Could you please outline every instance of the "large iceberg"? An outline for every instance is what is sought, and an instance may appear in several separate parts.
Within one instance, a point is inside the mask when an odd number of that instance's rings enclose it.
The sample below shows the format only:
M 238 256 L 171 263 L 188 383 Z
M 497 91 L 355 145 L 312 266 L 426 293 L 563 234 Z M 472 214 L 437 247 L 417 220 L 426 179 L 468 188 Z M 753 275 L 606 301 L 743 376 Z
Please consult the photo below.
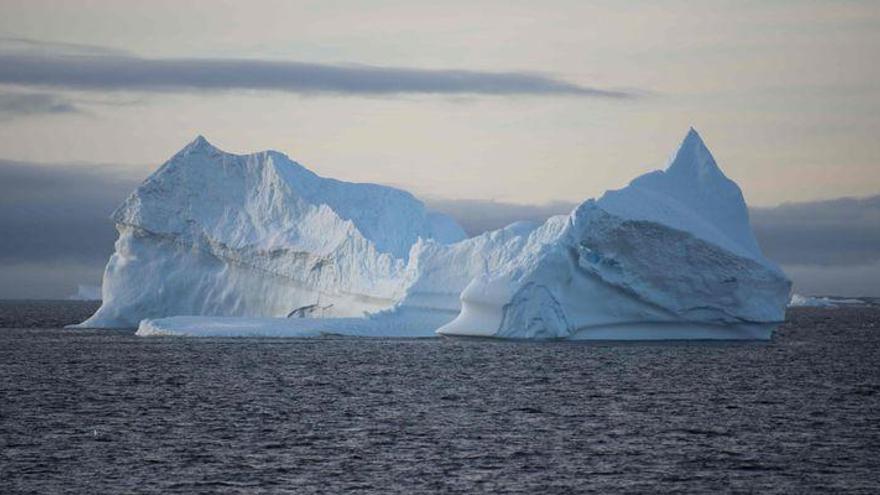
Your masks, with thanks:
M 137 327 L 141 320 L 176 315 L 311 317 L 360 316 L 394 306 L 401 298 L 410 249 L 422 238 L 446 244 L 465 239 L 463 230 L 450 218 L 427 210 L 421 202 L 405 191 L 372 184 L 355 184 L 322 178 L 282 154 L 271 151 L 247 155 L 224 153 L 199 136 L 146 179 L 111 216 L 120 234 L 103 276 L 103 305 L 82 327 Z
M 408 193 L 384 186 L 347 183 L 319 177 L 278 152 L 236 155 L 220 151 L 200 137 L 181 151 L 142 184 L 113 215 L 120 235 L 104 276 L 102 308 L 81 326 L 138 327 L 138 335 L 299 336 L 338 334 L 373 336 L 461 336 L 527 339 L 767 339 L 784 317 L 791 284 L 779 268 L 763 256 L 753 236 L 741 191 L 719 168 L 697 133 L 691 130 L 665 170 L 643 175 L 624 188 L 583 203 L 569 215 L 552 217 L 542 224 L 523 222 L 467 239 L 452 219 L 430 211 Z

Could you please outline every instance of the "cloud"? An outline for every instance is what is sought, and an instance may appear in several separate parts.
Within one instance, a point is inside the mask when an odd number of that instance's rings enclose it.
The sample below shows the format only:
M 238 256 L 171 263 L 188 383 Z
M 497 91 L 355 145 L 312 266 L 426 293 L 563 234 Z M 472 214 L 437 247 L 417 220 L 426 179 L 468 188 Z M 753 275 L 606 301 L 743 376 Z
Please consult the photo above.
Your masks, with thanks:
M 0 54 L 0 83 L 99 91 L 129 90 L 144 91 L 218 90 L 269 90 L 308 94 L 320 93 L 366 95 L 433 94 L 440 95 L 523 95 L 591 97 L 618 99 L 634 97 L 636 93 L 583 86 L 532 72 L 499 72 L 429 69 L 237 59 L 168 58 L 164 59 L 143 58 L 122 53 L 93 54 L 87 53 L 63 54 L 34 50 L 22 52 L 2 50 Z
M 109 218 L 110 213 L 142 179 L 139 174 L 109 166 L 70 164 L 48 165 L 0 160 L 0 233 L 0 263 L 69 260 L 104 263 L 113 249 L 115 230 Z
M 58 95 L 45 93 L 0 92 L 0 120 L 6 120 L 20 116 L 47 114 L 62 114 L 81 113 L 81 109 L 71 101 Z
M 106 259 L 99 263 L 63 259 L 61 260 L 46 260 L 38 262 L 0 262 L 0 299 L 66 299 L 76 293 L 79 285 L 101 286 L 103 267 L 106 263 Z
M 784 265 L 819 266 L 844 265 L 860 265 L 880 261 L 880 195 L 866 198 L 845 198 L 823 201 L 784 204 L 773 208 L 752 208 L 750 214 L 752 226 L 763 250 L 767 256 Z
M 880 287 L 878 283 L 880 279 L 880 262 L 855 265 L 832 265 L 828 266 L 806 265 L 796 265 L 784 266 L 785 273 L 796 283 L 794 289 L 796 293 L 810 295 L 857 296 L 880 297 Z
M 96 55 L 123 55 L 129 53 L 122 50 L 93 45 L 76 43 L 62 42 L 56 42 L 17 37 L 0 37 L 0 52 L 43 54 Z
M 540 205 L 529 205 L 479 200 L 452 200 L 437 198 L 431 198 L 423 200 L 429 208 L 445 213 L 456 219 L 469 236 L 473 236 L 484 232 L 498 229 L 518 221 L 542 222 L 551 216 L 570 213 L 577 204 L 566 202 L 553 202 Z
M 0 159 L 0 267 L 0 298 L 65 298 L 76 291 L 77 284 L 99 284 L 105 263 L 113 251 L 116 232 L 109 215 L 147 174 L 147 169 L 125 169 L 108 165 L 80 164 L 41 164 Z

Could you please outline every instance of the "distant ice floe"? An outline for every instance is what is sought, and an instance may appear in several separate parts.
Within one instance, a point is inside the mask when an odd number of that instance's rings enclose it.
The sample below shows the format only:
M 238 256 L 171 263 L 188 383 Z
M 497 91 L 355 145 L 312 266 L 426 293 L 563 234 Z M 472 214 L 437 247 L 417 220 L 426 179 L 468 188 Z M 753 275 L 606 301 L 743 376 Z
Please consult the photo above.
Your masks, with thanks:
M 86 285 L 78 284 L 77 292 L 68 297 L 69 300 L 94 301 L 100 301 L 102 298 L 102 293 L 101 286 Z
M 751 231 L 746 206 L 739 187 L 724 175 L 696 131 L 691 129 L 665 170 L 644 174 L 625 187 L 579 205 L 568 215 L 554 216 L 542 224 L 521 222 L 468 239 L 453 219 L 431 211 L 409 193 L 380 185 L 348 183 L 320 177 L 281 153 L 269 151 L 247 155 L 226 154 L 199 137 L 152 174 L 113 215 L 120 235 L 104 275 L 104 304 L 82 327 L 138 327 L 138 335 L 306 337 L 333 334 L 384 337 L 427 337 L 436 335 L 525 339 L 768 339 L 783 318 L 792 285 L 780 268 L 763 256 Z
M 841 306 L 866 305 L 869 303 L 861 299 L 851 298 L 843 298 L 816 296 L 806 296 L 798 294 L 792 294 L 788 307 L 823 307 L 832 308 Z

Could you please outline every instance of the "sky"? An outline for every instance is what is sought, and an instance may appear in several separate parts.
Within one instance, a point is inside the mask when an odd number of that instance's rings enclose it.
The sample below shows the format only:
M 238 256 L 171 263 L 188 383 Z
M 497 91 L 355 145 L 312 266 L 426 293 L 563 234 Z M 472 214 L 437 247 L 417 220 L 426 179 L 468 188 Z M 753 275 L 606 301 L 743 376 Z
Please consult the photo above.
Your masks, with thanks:
M 137 182 L 200 133 L 227 152 L 278 149 L 323 176 L 398 186 L 455 215 L 471 232 L 494 227 L 507 219 L 543 217 L 627 183 L 635 176 L 663 166 L 690 126 L 697 128 L 726 174 L 742 187 L 761 246 L 786 269 L 802 292 L 880 295 L 880 206 L 880 65 L 872 61 L 880 51 L 880 3 L 867 1 L 596 1 L 500 2 L 88 1 L 4 0 L 0 5 L 0 182 L 0 297 L 56 297 L 80 283 L 97 283 L 114 235 L 106 216 Z

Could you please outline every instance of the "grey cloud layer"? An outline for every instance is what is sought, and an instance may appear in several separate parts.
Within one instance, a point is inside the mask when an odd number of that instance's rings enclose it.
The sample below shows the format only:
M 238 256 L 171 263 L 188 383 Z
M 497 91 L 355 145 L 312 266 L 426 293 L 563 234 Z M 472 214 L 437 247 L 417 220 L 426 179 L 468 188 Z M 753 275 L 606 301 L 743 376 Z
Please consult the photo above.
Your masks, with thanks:
M 0 37 L 0 52 L 37 54 L 50 55 L 59 55 L 63 54 L 72 55 L 127 55 L 130 53 L 122 50 L 93 45 L 76 43 L 62 42 L 56 42 L 18 37 Z
M 754 231 L 763 249 L 768 256 L 785 265 L 859 265 L 880 261 L 880 195 L 866 198 L 843 198 L 826 201 L 784 204 L 773 208 L 753 208 L 750 215 Z
M 115 231 L 109 217 L 112 211 L 143 178 L 115 172 L 109 166 L 65 165 L 46 165 L 0 160 L 0 233 L 0 263 L 74 260 L 78 262 L 104 263 L 113 249 Z
M 566 202 L 554 202 L 541 205 L 528 205 L 480 200 L 453 200 L 433 198 L 424 201 L 430 208 L 448 214 L 457 220 L 468 235 L 473 236 L 484 232 L 498 229 L 515 222 L 523 221 L 541 223 L 551 216 L 570 213 L 577 204 Z
M 489 72 L 458 70 L 435 70 L 357 65 L 342 65 L 238 59 L 150 59 L 124 55 L 50 55 L 35 53 L 0 53 L 0 83 L 92 90 L 172 91 L 177 90 L 233 90 L 237 89 L 268 90 L 303 93 L 329 93 L 375 95 L 387 95 L 411 93 L 436 94 L 535 95 L 562 95 L 627 99 L 632 93 L 587 87 L 528 72 Z
M 0 120 L 17 116 L 47 114 L 76 113 L 80 113 L 81 110 L 72 102 L 60 96 L 47 93 L 34 93 L 6 92 L 0 94 Z

